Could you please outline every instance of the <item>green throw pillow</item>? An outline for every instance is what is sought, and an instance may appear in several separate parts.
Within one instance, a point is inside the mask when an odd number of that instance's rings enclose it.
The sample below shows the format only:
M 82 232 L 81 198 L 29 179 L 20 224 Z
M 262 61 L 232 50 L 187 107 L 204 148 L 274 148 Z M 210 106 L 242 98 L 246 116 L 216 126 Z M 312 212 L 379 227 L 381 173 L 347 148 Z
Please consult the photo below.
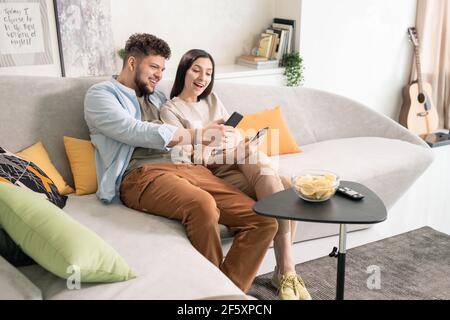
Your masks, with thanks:
M 0 183 L 0 223 L 12 238 L 23 250 L 27 254 L 43 267 L 54 274 L 65 279 L 75 275 L 73 270 L 79 270 L 80 282 L 112 282 L 128 280 L 136 276 L 127 264 L 116 251 L 96 234 L 76 221 L 59 208 L 47 200 L 39 194 L 10 184 Z

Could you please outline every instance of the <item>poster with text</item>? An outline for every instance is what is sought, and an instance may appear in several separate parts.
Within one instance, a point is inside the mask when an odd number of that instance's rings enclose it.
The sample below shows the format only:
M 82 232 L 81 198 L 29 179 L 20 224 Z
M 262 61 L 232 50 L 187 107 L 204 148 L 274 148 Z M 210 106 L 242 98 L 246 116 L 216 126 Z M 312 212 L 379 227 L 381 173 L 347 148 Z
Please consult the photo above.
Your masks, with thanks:
M 51 52 L 47 6 L 45 0 L 13 1 L 0 0 L 0 67 L 8 67 L 26 65 L 40 65 L 53 63 L 53 58 Z

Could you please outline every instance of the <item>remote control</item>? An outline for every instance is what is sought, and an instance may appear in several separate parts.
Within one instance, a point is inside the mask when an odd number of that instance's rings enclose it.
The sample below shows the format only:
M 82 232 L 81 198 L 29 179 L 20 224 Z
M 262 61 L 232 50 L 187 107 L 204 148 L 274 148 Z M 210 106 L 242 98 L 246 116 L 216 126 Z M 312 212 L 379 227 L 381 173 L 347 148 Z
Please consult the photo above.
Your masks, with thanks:
M 360 200 L 365 197 L 364 196 L 364 195 L 348 187 L 340 186 L 337 190 L 338 192 L 344 196 L 353 200 Z

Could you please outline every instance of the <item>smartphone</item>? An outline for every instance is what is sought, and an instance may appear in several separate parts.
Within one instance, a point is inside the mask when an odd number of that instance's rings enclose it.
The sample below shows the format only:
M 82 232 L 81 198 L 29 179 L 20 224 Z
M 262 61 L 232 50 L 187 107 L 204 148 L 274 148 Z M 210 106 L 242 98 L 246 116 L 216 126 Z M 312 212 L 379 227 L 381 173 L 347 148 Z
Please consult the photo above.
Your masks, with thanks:
M 243 117 L 244 116 L 236 112 L 233 112 L 233 113 L 230 117 L 224 124 L 228 126 L 236 127 L 241 120 L 242 120 Z
M 253 142 L 262 137 L 266 133 L 269 128 L 270 127 L 267 127 L 260 129 L 256 135 L 249 141 L 252 142 Z

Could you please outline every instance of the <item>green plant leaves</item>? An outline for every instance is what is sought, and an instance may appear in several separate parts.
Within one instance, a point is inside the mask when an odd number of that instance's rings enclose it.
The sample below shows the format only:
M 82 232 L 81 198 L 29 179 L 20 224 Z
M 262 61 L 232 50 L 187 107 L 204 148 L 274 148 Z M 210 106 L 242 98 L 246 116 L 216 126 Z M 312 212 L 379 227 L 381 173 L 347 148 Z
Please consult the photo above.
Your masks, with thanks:
M 303 60 L 299 53 L 300 52 L 292 52 L 294 53 L 284 54 L 282 61 L 282 65 L 285 69 L 284 73 L 283 73 L 286 78 L 287 82 L 287 86 L 291 86 L 292 87 L 301 85 L 304 79 L 303 76 Z

